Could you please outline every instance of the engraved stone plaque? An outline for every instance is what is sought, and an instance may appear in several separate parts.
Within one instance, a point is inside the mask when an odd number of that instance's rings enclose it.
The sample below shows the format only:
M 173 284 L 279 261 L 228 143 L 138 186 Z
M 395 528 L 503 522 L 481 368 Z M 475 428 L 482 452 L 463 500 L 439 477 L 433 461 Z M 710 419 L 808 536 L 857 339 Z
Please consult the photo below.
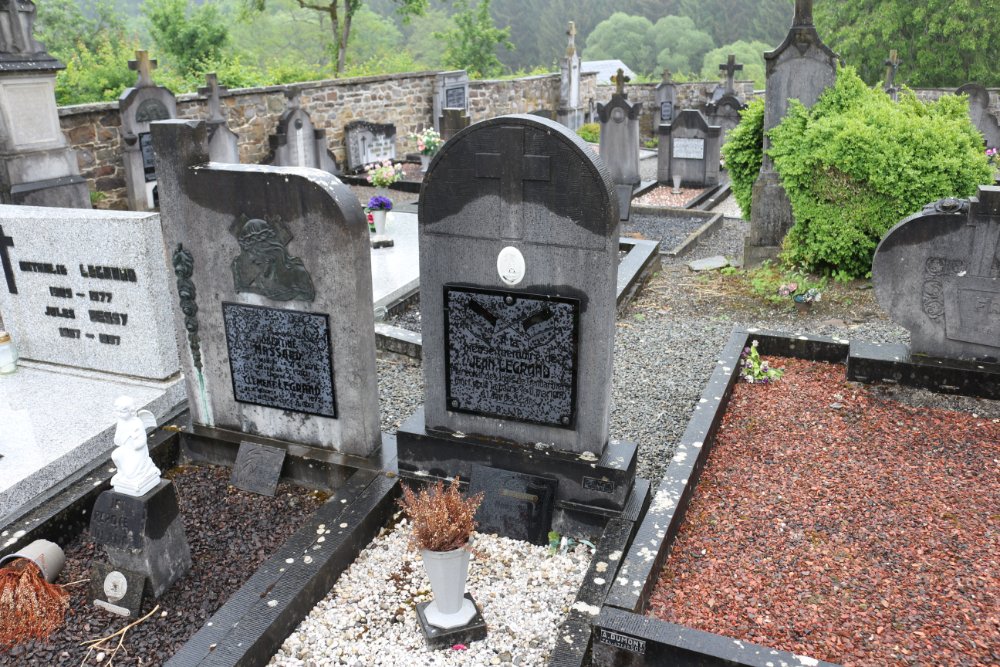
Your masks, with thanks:
M 698 138 L 675 138 L 673 141 L 673 157 L 684 159 L 704 159 L 705 140 Z
M 665 122 L 670 123 L 673 117 L 673 103 L 670 101 L 664 101 L 660 103 L 660 118 L 661 122 Z
M 465 94 L 465 90 L 464 86 L 459 86 L 446 89 L 445 98 L 446 98 L 445 107 L 448 108 L 466 108 Z
M 116 568 L 107 563 L 93 562 L 90 571 L 90 582 L 91 596 L 95 606 L 109 612 L 126 617 L 138 617 L 141 613 L 146 591 L 146 577 L 144 573 Z
M 224 302 L 222 306 L 234 396 L 236 401 L 284 410 L 336 418 L 329 320 L 329 315 Z
M 574 423 L 579 305 L 577 300 L 547 296 L 494 290 L 445 286 L 445 307 L 447 410 L 498 417 L 571 429 Z
M 247 441 L 242 441 L 233 467 L 230 484 L 245 491 L 274 497 L 286 454 L 284 449 Z

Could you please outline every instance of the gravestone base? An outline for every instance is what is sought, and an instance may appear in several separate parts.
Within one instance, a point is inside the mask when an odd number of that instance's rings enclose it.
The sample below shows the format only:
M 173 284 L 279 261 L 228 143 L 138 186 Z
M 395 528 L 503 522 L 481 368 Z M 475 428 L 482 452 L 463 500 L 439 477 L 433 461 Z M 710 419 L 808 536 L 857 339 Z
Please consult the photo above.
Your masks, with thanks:
M 754 184 L 752 194 L 752 208 L 749 234 L 745 241 L 744 252 L 744 268 L 753 268 L 766 260 L 775 258 L 781 250 L 783 239 L 794 223 L 790 202 L 777 173 L 773 171 L 763 171 Z
M 470 436 L 445 432 L 427 432 L 423 407 L 401 425 L 396 434 L 398 465 L 401 476 L 417 479 L 461 477 L 464 482 L 471 479 L 474 465 L 481 465 L 518 473 L 558 480 L 551 529 L 562 534 L 600 534 L 607 519 L 621 513 L 629 501 L 636 480 L 637 444 L 613 440 L 609 442 L 600 458 L 550 449 L 541 449 L 498 440 L 480 440 Z
M 147 589 L 154 598 L 159 598 L 171 585 L 191 568 L 191 556 L 179 510 L 176 489 L 170 480 L 162 480 L 151 492 L 139 497 L 124 495 L 111 490 L 103 492 L 95 503 L 91 520 L 90 532 L 96 543 L 104 547 L 108 560 L 115 569 L 130 570 L 145 573 L 147 580 Z
M 89 190 L 86 179 L 79 175 L 70 175 L 62 177 L 18 184 L 12 187 L 10 194 L 11 203 L 15 205 L 71 208 L 92 208 Z
M 471 602 L 476 609 L 476 615 L 465 625 L 445 630 L 432 625 L 427 620 L 425 616 L 425 609 L 432 601 L 419 603 L 416 607 L 417 616 L 427 644 L 434 648 L 449 648 L 457 644 L 467 645 L 472 642 L 485 639 L 487 635 L 487 625 L 476 603 L 471 594 L 467 593 L 463 596 Z
M 374 249 L 393 247 L 395 243 L 393 239 L 386 235 L 380 235 L 376 234 L 371 236 L 371 247 Z
M 987 363 L 938 358 L 911 354 L 909 347 L 904 344 L 851 341 L 847 363 L 847 380 L 868 383 L 887 382 L 919 387 L 942 393 L 948 393 L 992 399 L 1000 399 L 1000 363 Z
M 574 131 L 578 130 L 583 123 L 584 117 L 584 111 L 582 107 L 579 108 L 559 108 L 557 111 L 557 121 Z

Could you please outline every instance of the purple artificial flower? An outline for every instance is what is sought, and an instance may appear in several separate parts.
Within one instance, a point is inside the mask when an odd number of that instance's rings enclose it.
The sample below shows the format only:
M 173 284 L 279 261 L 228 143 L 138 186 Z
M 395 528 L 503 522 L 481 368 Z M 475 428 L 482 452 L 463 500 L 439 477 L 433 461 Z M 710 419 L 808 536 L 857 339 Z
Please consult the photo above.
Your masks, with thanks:
M 382 196 L 374 196 L 370 198 L 367 207 L 368 210 L 380 210 L 391 211 L 393 206 L 392 202 L 389 198 Z

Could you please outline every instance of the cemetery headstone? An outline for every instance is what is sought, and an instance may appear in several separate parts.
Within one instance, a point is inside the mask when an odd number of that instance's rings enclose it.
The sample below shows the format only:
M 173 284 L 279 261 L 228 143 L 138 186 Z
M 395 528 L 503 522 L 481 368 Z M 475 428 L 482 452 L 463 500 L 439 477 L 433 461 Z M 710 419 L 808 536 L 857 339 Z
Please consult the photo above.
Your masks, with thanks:
M 719 65 L 719 70 L 726 73 L 726 79 L 724 93 L 728 95 L 737 95 L 735 84 L 735 73 L 743 70 L 743 64 L 736 63 L 735 54 L 728 54 L 727 62 Z
M 567 32 L 568 42 L 566 51 L 560 65 L 560 95 L 557 115 L 558 121 L 570 129 L 577 130 L 583 123 L 583 109 L 581 104 L 580 89 L 581 60 L 575 45 L 576 28 L 574 22 L 570 21 Z
M 381 124 L 364 121 L 354 121 L 345 125 L 345 136 L 347 159 L 347 169 L 351 172 L 357 172 L 363 170 L 365 166 L 387 160 L 393 161 L 396 157 L 396 127 L 392 124 Z
M 443 131 L 442 121 L 443 115 L 447 109 L 460 109 L 465 117 L 469 115 L 469 78 L 466 70 L 454 70 L 436 74 L 434 95 L 432 104 L 433 118 L 435 129 L 447 140 Z
M 67 141 L 61 130 L 55 99 L 56 72 L 65 66 L 47 53 L 44 46 L 33 38 L 35 4 L 27 0 L 10 1 L 0 4 L 0 203 L 77 208 L 92 208 L 87 183 L 80 174 L 75 152 L 67 147 Z
M 794 223 L 790 202 L 767 151 L 769 144 L 766 134 L 782 121 L 787 111 L 790 99 L 797 99 L 807 107 L 811 107 L 823 91 L 835 82 L 838 56 L 822 42 L 814 26 L 812 14 L 812 0 L 795 0 L 793 23 L 785 39 L 775 50 L 765 54 L 766 74 L 764 159 L 760 173 L 753 187 L 750 229 L 744 245 L 744 266 L 751 267 L 776 256 L 786 233 Z
M 478 122 L 442 148 L 425 179 L 420 198 L 419 229 L 425 406 L 398 429 L 397 442 L 400 471 L 411 474 L 421 470 L 444 478 L 458 474 L 468 480 L 473 463 L 559 480 L 556 500 L 621 508 L 634 482 L 634 445 L 608 441 L 619 223 L 614 186 L 606 166 L 577 135 L 556 122 L 529 115 L 513 115 Z M 557 523 L 566 515 L 557 509 Z
M 710 125 L 721 127 L 721 144 L 725 144 L 729 132 L 739 124 L 742 112 L 747 106 L 742 100 L 733 95 L 725 95 L 716 102 L 706 105 L 705 115 Z
M 661 82 L 655 87 L 657 125 L 669 124 L 673 121 L 675 110 L 677 103 L 677 95 L 676 84 L 673 83 L 671 73 L 669 69 L 664 69 Z
M 245 441 L 240 444 L 231 477 L 231 484 L 237 488 L 250 492 L 270 496 L 275 495 L 286 453 L 286 449 Z
M 1000 147 L 1000 123 L 990 110 L 990 92 L 980 84 L 968 83 L 955 90 L 957 95 L 969 95 L 969 111 L 972 122 L 983 136 L 986 147 Z
M 174 332 L 163 326 L 163 315 L 170 307 L 167 270 L 163 264 L 164 250 L 158 215 L 148 213 L 13 206 L 0 206 L 0 310 L 23 359 L 159 380 L 176 375 L 179 369 Z
M 662 183 L 673 183 L 676 177 L 680 177 L 681 186 L 701 188 L 717 185 L 719 181 L 721 149 L 721 127 L 710 125 L 702 113 L 693 109 L 686 109 L 679 113 L 670 125 L 659 125 L 658 164 L 658 181 Z
M 153 82 L 152 72 L 157 66 L 157 61 L 149 59 L 147 51 L 136 51 L 136 59 L 129 62 L 129 68 L 137 72 L 137 83 L 123 92 L 118 99 L 125 164 L 125 178 L 129 207 L 136 211 L 149 211 L 158 208 L 157 166 L 149 127 L 152 122 L 177 117 L 176 97 L 170 90 Z
M 1000 187 L 980 186 L 977 197 L 967 200 L 946 199 L 925 207 L 923 211 L 907 218 L 888 231 L 876 249 L 872 270 L 875 293 L 880 304 L 893 320 L 910 331 L 910 350 L 912 354 L 940 358 L 995 363 L 1000 361 Z
M 91 597 L 95 606 L 109 612 L 122 616 L 136 618 L 140 616 L 146 592 L 146 577 L 144 573 L 129 570 L 117 569 L 108 563 L 96 562 L 91 565 L 89 573 Z
M 339 174 L 340 170 L 334 155 L 328 148 L 325 130 L 316 128 L 308 114 L 300 106 L 300 92 L 296 89 L 286 92 L 287 106 L 279 119 L 275 133 L 268 138 L 272 155 L 267 162 L 271 165 L 282 167 L 302 167 L 317 168 L 332 174 Z
M 558 481 L 553 479 L 476 465 L 469 481 L 469 494 L 474 495 L 482 492 L 484 497 L 476 516 L 477 530 L 483 533 L 492 533 L 540 545 L 548 544 L 548 534 L 551 528 L 553 504 Z
M 207 120 L 209 136 L 209 156 L 212 161 L 226 163 L 239 163 L 238 136 L 228 126 L 222 113 L 220 97 L 228 95 L 228 89 L 223 86 L 219 86 L 216 73 L 212 72 L 206 75 L 206 86 L 198 89 L 198 94 L 207 98 L 209 110 L 209 116 Z
M 253 165 L 208 164 L 206 124 L 200 122 L 171 121 L 154 125 L 154 136 L 162 171 L 164 240 L 176 280 L 172 281 L 176 329 L 188 344 L 180 351 L 194 428 L 209 427 L 367 456 L 380 446 L 369 239 L 366 217 L 351 190 L 329 173 Z
M 440 133 L 443 141 L 447 141 L 456 134 L 470 125 L 471 121 L 470 116 L 461 109 L 444 109 L 439 120 Z
M 897 50 L 894 49 L 890 51 L 890 56 L 884 63 L 886 67 L 886 73 L 884 83 L 884 90 L 890 96 L 893 101 L 898 101 L 899 86 L 897 86 L 895 81 L 898 69 L 902 62 L 899 58 Z
M 640 184 L 639 161 L 639 119 L 643 103 L 629 104 L 624 86 L 629 79 L 620 68 L 614 80 L 617 89 L 607 104 L 598 103 L 597 108 L 600 120 L 600 155 L 610 171 L 614 184 L 634 186 Z

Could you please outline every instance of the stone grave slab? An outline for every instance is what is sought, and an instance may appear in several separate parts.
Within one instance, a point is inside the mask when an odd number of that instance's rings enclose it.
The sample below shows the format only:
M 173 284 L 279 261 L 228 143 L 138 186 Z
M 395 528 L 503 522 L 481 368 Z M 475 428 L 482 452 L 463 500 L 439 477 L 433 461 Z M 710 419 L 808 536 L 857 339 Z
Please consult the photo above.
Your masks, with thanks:
M 347 169 L 351 172 L 357 172 L 363 170 L 365 166 L 387 160 L 396 160 L 396 127 L 392 124 L 382 124 L 365 121 L 354 121 L 345 125 L 345 136 L 347 159 Z
M 483 492 L 484 497 L 476 516 L 477 530 L 484 533 L 491 533 L 540 545 L 547 545 L 552 522 L 553 502 L 555 497 L 558 480 L 477 465 L 473 467 L 469 483 L 469 493 L 473 495 Z
M 169 311 L 168 273 L 163 263 L 164 251 L 158 215 L 144 213 L 0 205 L 0 264 L 4 280 L 0 284 L 0 311 L 22 358 L 26 359 L 161 381 L 178 374 L 179 366 L 174 332 L 163 326 L 162 314 Z
M 381 444 L 378 417 L 369 233 L 364 213 L 352 191 L 332 175 L 319 170 L 208 163 L 205 123 L 173 121 L 153 126 L 163 179 L 163 226 L 165 242 L 175 276 L 172 285 L 176 331 L 187 340 L 180 353 L 195 426 L 260 436 L 364 456 L 372 454 Z
M 386 309 L 419 289 L 419 256 L 417 214 L 401 212 L 397 209 L 392 211 L 387 215 L 386 234 L 394 240 L 394 246 L 371 251 L 373 301 L 376 317 L 385 315 Z
M 719 181 L 721 150 L 721 127 L 710 125 L 702 113 L 693 109 L 685 109 L 676 115 L 672 123 L 659 125 L 658 163 L 657 168 L 658 182 L 671 185 L 678 176 L 682 187 L 704 188 L 717 185 Z
M 140 617 L 146 593 L 146 577 L 144 573 L 125 569 L 117 569 L 110 564 L 98 561 L 92 564 L 90 571 L 90 593 L 94 606 L 117 615 L 134 618 Z
M 232 472 L 230 484 L 245 491 L 268 496 L 274 496 L 280 477 L 283 464 L 287 451 L 284 449 L 247 441 L 243 441 L 240 445 Z

